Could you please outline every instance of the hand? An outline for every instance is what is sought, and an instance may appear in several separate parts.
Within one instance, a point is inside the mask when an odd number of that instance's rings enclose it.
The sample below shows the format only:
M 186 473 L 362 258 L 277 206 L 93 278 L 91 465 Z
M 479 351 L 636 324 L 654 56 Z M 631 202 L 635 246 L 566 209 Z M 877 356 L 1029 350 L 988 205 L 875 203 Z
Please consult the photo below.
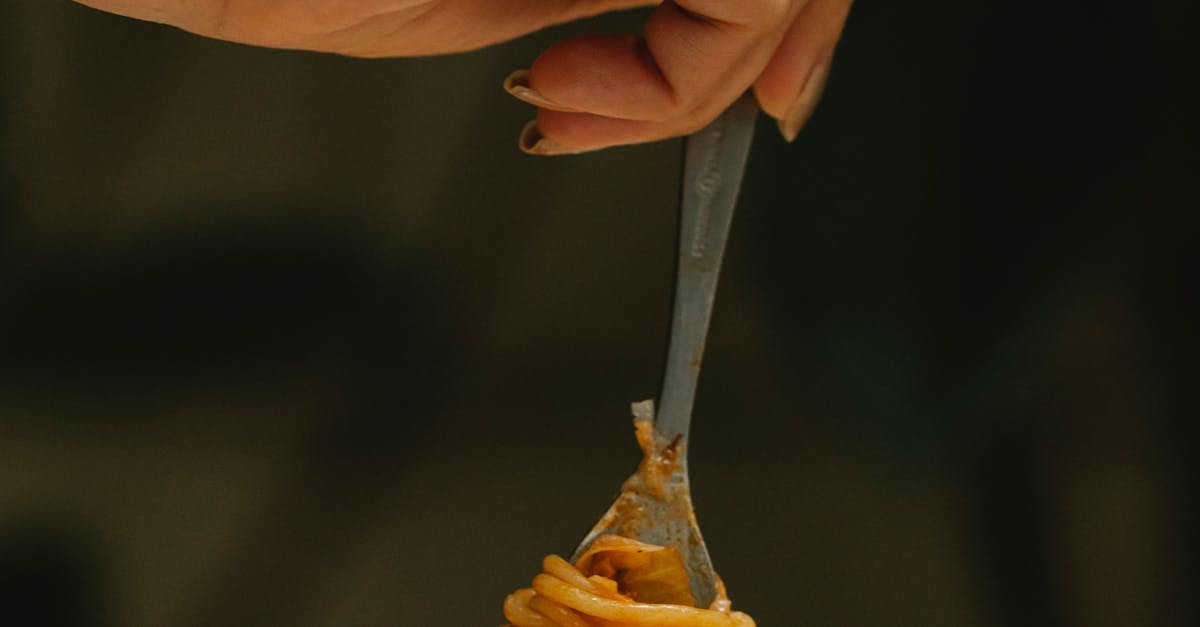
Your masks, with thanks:
M 623 8 L 658 5 L 646 24 L 644 38 L 631 35 L 594 35 L 561 42 L 540 55 L 529 70 L 515 73 L 505 84 L 510 93 L 539 107 L 538 118 L 521 133 L 521 148 L 534 154 L 563 154 L 655 140 L 691 133 L 707 124 L 744 92 L 752 87 L 763 110 L 776 119 L 785 138 L 793 140 L 818 102 L 852 0 L 580 0 L 76 0 L 87 5 L 133 17 L 166 23 L 206 36 L 257 45 L 325 51 L 364 57 L 427 55 L 469 50 L 506 40 L 552 25 Z

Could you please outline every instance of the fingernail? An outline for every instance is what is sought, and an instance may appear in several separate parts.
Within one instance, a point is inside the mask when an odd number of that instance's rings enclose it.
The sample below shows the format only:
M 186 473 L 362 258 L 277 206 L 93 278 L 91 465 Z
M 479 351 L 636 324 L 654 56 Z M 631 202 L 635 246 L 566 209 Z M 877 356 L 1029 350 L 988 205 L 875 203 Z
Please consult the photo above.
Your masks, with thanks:
M 799 94 L 784 116 L 778 120 L 778 127 L 786 142 L 793 142 L 812 115 L 820 99 L 829 75 L 832 57 L 827 56 L 814 65 Z
M 564 146 L 542 135 L 536 119 L 527 123 L 522 130 L 519 137 L 518 144 L 521 151 L 527 154 L 549 156 L 557 155 L 578 154 L 590 151 L 594 149 L 579 149 Z
M 530 74 L 529 70 L 521 69 L 510 74 L 503 82 L 503 88 L 510 94 L 522 101 L 539 107 L 562 112 L 576 112 L 576 109 L 559 104 L 547 98 L 529 86 L 528 81 Z

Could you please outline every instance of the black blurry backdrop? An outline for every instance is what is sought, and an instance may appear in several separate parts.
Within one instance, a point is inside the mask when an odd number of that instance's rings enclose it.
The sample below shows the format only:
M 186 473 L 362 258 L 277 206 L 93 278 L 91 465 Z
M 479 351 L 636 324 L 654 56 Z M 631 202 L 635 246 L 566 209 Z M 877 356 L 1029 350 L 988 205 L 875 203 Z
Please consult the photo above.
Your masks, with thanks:
M 0 624 L 92 627 L 498 625 L 502 596 L 530 580 L 543 554 L 568 551 L 602 511 L 637 460 L 626 404 L 655 394 L 667 328 L 679 146 L 675 141 L 554 160 L 516 152 L 515 135 L 532 111 L 500 92 L 499 81 L 557 39 L 580 32 L 636 30 L 643 12 L 609 16 L 473 53 L 437 58 L 369 61 L 231 45 L 91 11 L 62 0 L 7 0 L 1 4 L 0 178 Z M 1195 625 L 1194 440 L 1194 244 L 1183 193 L 1193 175 L 1192 67 L 1183 51 L 1191 18 L 1180 5 L 1105 1 L 1052 3 L 860 2 L 853 11 L 824 102 L 796 144 L 788 146 L 761 122 L 723 276 L 695 417 L 692 472 L 701 525 L 736 604 L 767 626 Z

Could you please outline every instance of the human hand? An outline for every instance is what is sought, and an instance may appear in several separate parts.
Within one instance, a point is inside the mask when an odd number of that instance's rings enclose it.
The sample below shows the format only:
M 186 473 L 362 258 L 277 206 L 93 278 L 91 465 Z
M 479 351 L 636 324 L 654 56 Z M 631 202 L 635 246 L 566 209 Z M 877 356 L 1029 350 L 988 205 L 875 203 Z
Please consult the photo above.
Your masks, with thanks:
M 566 154 L 685 135 L 703 127 L 748 89 L 753 88 L 762 109 L 777 120 L 784 137 L 792 141 L 818 102 L 851 0 L 453 0 L 75 0 L 83 4 L 137 18 L 170 24 L 201 35 L 256 45 L 324 51 L 364 57 L 417 56 L 469 50 L 500 42 L 555 24 L 624 8 L 658 5 L 646 23 L 644 37 L 629 35 L 592 35 L 561 42 L 538 56 L 529 71 L 516 72 L 504 84 L 511 94 L 539 107 L 538 117 L 521 133 L 521 148 L 534 154 Z

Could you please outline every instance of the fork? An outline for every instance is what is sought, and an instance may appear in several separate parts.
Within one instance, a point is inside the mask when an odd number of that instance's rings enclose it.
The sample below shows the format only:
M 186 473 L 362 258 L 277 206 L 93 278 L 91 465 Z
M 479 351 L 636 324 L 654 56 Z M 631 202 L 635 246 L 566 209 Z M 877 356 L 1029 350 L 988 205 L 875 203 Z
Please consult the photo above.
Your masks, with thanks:
M 574 551 L 570 561 L 575 562 L 601 535 L 614 534 L 657 545 L 675 547 L 681 552 L 697 607 L 709 607 L 718 596 L 719 584 L 693 510 L 687 467 L 687 444 L 693 404 L 722 258 L 759 108 L 751 94 L 745 94 L 707 127 L 689 136 L 686 142 L 679 225 L 675 290 L 666 364 L 657 412 L 651 400 L 633 404 L 633 412 L 645 458 L 638 471 L 625 482 L 621 494 Z

